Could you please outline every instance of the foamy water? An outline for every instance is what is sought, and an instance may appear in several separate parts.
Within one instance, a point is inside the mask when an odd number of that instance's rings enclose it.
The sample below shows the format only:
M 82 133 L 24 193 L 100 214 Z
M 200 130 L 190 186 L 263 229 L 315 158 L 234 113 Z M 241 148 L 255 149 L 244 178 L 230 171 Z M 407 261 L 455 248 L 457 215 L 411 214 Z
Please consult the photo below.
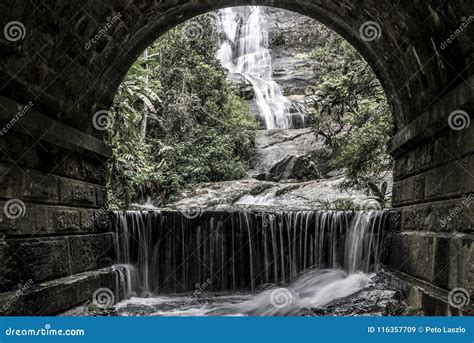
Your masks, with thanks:
M 146 315 L 151 316 L 278 316 L 299 315 L 303 309 L 324 307 L 339 299 L 347 297 L 356 293 L 369 285 L 371 281 L 371 275 L 362 272 L 352 273 L 334 269 L 332 270 L 316 270 L 308 271 L 289 286 L 267 285 L 264 290 L 258 293 L 216 294 L 204 294 L 198 297 L 194 294 L 162 296 L 147 298 L 139 298 L 135 297 L 121 302 L 114 306 L 119 315 L 126 316 Z

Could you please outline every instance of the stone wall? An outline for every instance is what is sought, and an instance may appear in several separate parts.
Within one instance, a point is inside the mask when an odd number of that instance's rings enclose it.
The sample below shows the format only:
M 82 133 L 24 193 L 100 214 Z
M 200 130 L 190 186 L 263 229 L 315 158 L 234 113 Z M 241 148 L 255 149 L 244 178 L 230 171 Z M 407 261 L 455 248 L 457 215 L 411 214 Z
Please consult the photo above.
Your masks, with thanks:
M 389 144 L 389 148 L 395 158 L 393 212 L 394 222 L 387 238 L 387 248 L 386 264 L 402 278 L 424 285 L 419 287 L 422 295 L 415 296 L 410 292 L 410 305 L 425 308 L 427 313 L 440 315 L 451 314 L 458 314 L 455 308 L 446 305 L 450 290 L 462 288 L 469 294 L 474 294 L 474 212 L 472 204 L 474 203 L 474 139 L 474 126 L 468 123 L 472 119 L 473 103 L 472 77 L 437 102 L 418 118 L 395 135 Z M 454 121 L 446 118 L 446 113 L 453 113 L 457 110 L 465 118 L 459 127 L 453 125 Z M 438 294 L 436 302 L 431 295 Z
M 397 211 L 393 232 L 389 235 L 387 261 L 389 266 L 442 290 L 445 303 L 450 288 L 463 287 L 473 292 L 472 211 L 463 201 L 472 193 L 472 126 L 455 132 L 447 126 L 450 113 L 462 110 L 471 120 L 473 107 L 472 83 L 474 47 L 472 41 L 474 25 L 461 26 L 472 16 L 474 3 L 468 0 L 452 2 L 425 1 L 411 2 L 383 0 L 328 1 L 324 0 L 293 1 L 287 0 L 192 0 L 137 1 L 127 0 L 40 2 L 24 0 L 5 0 L 0 3 L 2 23 L 21 22 L 19 38 L 0 34 L 0 93 L 12 100 L 0 98 L 1 126 L 8 124 L 17 111 L 16 101 L 22 104 L 32 103 L 34 109 L 7 133 L 0 135 L 0 165 L 2 169 L 0 198 L 4 202 L 17 198 L 25 204 L 26 214 L 14 222 L 2 215 L 0 248 L 2 300 L 14 296 L 15 283 L 32 281 L 45 299 L 53 300 L 59 293 L 68 295 L 57 309 L 82 301 L 89 297 L 94 286 L 82 287 L 83 293 L 75 293 L 72 286 L 62 292 L 53 283 L 56 278 L 74 278 L 68 283 L 85 282 L 95 286 L 112 278 L 90 277 L 82 273 L 111 264 L 112 258 L 110 251 L 111 236 L 105 232 L 107 219 L 102 219 L 104 200 L 104 164 L 111 151 L 101 143 L 101 133 L 92 126 L 92 117 L 98 111 L 108 109 L 121 79 L 142 51 L 168 29 L 198 14 L 231 5 L 258 4 L 293 10 L 317 19 L 343 36 L 364 56 L 381 81 L 394 112 L 397 132 L 389 146 L 396 160 L 394 197 Z M 437 219 L 457 207 L 461 209 L 446 226 L 439 225 Z M 363 34 L 363 28 L 370 24 L 377 29 L 375 38 Z M 110 270 L 99 275 L 112 275 Z M 38 313 L 54 313 L 51 309 Z
M 24 25 L 24 39 L 11 41 L 0 35 L 2 58 L 0 74 L 3 94 L 24 103 L 31 101 L 37 104 L 37 110 L 91 134 L 95 134 L 89 120 L 96 111 L 108 109 L 118 86 L 123 77 L 140 53 L 168 29 L 198 14 L 228 5 L 259 4 L 292 10 L 317 19 L 340 34 L 355 46 L 370 64 L 380 79 L 395 112 L 397 125 L 400 128 L 409 123 L 425 110 L 435 99 L 451 90 L 473 72 L 471 39 L 474 25 L 469 26 L 445 49 L 440 48 L 472 12 L 472 2 L 467 0 L 438 4 L 434 1 L 412 3 L 374 0 L 335 1 L 319 0 L 298 1 L 278 0 L 231 0 L 209 1 L 204 0 L 182 1 L 171 0 L 157 1 L 108 0 L 97 2 L 39 2 L 5 0 L 0 5 L 0 11 L 4 16 L 4 22 L 19 21 Z M 374 39 L 360 35 L 361 29 L 369 22 L 375 22 L 380 29 Z
M 105 207 L 106 202 L 105 177 L 106 167 L 105 163 L 110 156 L 110 148 L 100 141 L 68 127 L 33 110 L 21 112 L 18 107 L 25 106 L 0 96 L 0 127 L 5 128 L 0 135 L 0 206 L 2 213 L 0 220 L 0 313 L 22 314 L 51 314 L 91 298 L 95 288 L 84 284 L 91 283 L 100 286 L 98 280 L 115 280 L 114 272 L 101 270 L 113 264 L 113 236 L 109 231 L 108 213 Z M 28 292 L 21 292 L 24 285 L 28 285 Z M 101 272 L 83 274 L 97 269 Z M 18 299 L 18 292 L 22 293 L 22 300 Z M 63 282 L 53 282 L 61 278 Z

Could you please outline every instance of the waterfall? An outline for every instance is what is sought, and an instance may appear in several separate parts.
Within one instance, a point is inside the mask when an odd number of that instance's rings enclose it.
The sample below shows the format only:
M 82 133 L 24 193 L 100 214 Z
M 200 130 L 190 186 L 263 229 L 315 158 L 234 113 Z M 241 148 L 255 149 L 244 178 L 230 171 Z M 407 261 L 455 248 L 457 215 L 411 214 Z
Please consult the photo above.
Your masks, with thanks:
M 218 20 L 217 27 L 225 37 L 218 52 L 218 58 L 222 64 L 230 73 L 242 75 L 253 87 L 255 94 L 255 101 L 258 114 L 264 122 L 266 129 L 287 129 L 292 128 L 292 122 L 290 110 L 292 105 L 289 99 L 284 96 L 280 87 L 273 79 L 272 58 L 269 49 L 269 29 L 268 18 L 262 7 L 253 6 L 249 7 L 228 8 L 218 11 Z
M 174 211 L 128 212 L 113 212 L 113 221 L 116 232 L 117 263 L 130 265 L 127 281 L 134 294 L 145 298 L 153 294 L 190 292 L 206 282 L 209 291 L 232 291 L 255 290 L 266 284 L 282 284 L 296 282 L 301 275 L 309 270 L 327 268 L 344 270 L 348 273 L 375 271 L 377 267 L 386 217 L 386 211 L 321 211 L 229 212 L 221 211 L 189 213 Z

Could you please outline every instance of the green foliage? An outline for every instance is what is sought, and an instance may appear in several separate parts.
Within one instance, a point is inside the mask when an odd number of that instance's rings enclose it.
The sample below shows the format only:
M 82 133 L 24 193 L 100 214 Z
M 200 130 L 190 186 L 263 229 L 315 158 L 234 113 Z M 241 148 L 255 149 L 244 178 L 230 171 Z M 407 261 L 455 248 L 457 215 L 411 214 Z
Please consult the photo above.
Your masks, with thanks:
M 344 187 L 354 187 L 367 190 L 369 182 L 375 183 L 380 182 L 384 173 L 392 168 L 392 160 L 386 152 L 386 144 L 392 132 L 393 125 L 391 112 L 381 85 L 370 67 L 350 44 L 340 37 L 328 31 L 323 45 L 315 49 L 312 53 L 312 58 L 318 61 L 322 77 L 320 82 L 316 85 L 311 86 L 308 90 L 315 100 L 315 110 L 311 115 L 310 120 L 318 135 L 324 138 L 326 143 L 333 152 L 333 166 L 344 171 L 348 179 Z
M 390 196 L 388 192 L 388 183 L 384 182 L 379 186 L 369 181 L 368 186 L 372 195 L 372 197 L 371 198 L 378 202 L 381 206 L 382 208 L 386 208 L 390 201 Z
M 320 206 L 319 208 L 325 210 L 338 210 L 336 211 L 352 210 L 359 207 L 359 204 L 350 199 L 337 199 L 333 201 L 324 200 L 326 201 L 321 201 Z
M 213 28 L 211 15 L 203 15 L 170 31 L 148 49 L 147 54 L 136 62 L 120 87 L 112 110 L 116 124 L 110 135 L 114 150 L 114 157 L 110 169 L 109 192 L 116 206 L 127 206 L 130 202 L 146 195 L 152 195 L 164 202 L 180 190 L 202 182 L 240 179 L 247 174 L 251 158 L 255 155 L 254 145 L 257 123 L 246 103 L 236 95 L 226 79 L 225 71 L 215 57 L 218 45 L 218 35 Z
M 270 48 L 273 48 L 271 49 L 284 45 L 286 42 L 285 35 L 281 32 L 279 31 L 277 31 L 273 33 L 271 37 Z

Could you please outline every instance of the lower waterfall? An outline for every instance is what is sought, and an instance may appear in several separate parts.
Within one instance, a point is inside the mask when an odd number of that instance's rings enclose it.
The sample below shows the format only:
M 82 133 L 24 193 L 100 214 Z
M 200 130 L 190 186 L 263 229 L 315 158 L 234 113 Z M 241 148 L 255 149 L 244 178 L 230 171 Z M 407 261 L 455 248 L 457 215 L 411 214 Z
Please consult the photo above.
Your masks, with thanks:
M 377 270 L 387 212 L 383 211 L 321 211 L 271 212 L 245 212 L 157 211 L 143 212 L 133 211 L 112 213 L 116 237 L 117 263 L 128 267 L 121 281 L 128 296 L 145 297 L 167 294 L 192 292 L 198 289 L 204 292 L 232 292 L 255 291 L 270 285 L 282 285 L 291 284 L 301 288 L 305 285 L 325 285 L 321 278 L 338 283 L 349 277 L 358 285 L 367 281 L 366 274 Z M 310 298 L 315 300 L 322 288 L 313 288 Z M 330 274 L 320 272 L 330 268 Z

